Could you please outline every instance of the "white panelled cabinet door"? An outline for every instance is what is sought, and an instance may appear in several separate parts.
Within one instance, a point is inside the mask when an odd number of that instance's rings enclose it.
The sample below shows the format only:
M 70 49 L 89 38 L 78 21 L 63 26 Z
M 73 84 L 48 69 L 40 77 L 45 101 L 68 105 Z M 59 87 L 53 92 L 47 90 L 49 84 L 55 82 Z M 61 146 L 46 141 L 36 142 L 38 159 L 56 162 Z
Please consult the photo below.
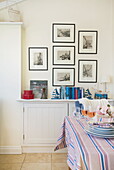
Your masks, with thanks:
M 65 116 L 67 115 L 67 103 L 42 103 L 38 104 L 25 104 L 24 107 L 24 138 L 23 143 L 26 144 L 55 144 L 59 135 L 60 129 Z

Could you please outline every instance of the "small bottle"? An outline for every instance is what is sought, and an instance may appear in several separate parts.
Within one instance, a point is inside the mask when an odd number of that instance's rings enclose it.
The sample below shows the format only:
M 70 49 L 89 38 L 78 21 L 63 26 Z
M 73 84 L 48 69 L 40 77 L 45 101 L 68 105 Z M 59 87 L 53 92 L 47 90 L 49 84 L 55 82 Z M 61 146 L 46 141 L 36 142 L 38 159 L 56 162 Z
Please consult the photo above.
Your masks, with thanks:
M 42 90 L 41 99 L 47 99 L 46 90 L 46 88 L 43 88 Z

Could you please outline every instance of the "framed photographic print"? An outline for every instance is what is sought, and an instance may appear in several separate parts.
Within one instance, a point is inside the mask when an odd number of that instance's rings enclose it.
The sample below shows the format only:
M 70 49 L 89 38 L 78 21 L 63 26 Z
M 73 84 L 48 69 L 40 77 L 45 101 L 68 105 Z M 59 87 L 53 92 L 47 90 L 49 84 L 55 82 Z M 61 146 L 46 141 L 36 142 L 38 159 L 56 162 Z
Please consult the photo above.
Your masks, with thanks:
M 75 65 L 75 46 L 53 46 L 53 65 Z
M 28 48 L 29 60 L 29 70 L 32 71 L 43 71 L 48 70 L 48 48 L 46 47 L 30 47 Z
M 75 69 L 73 68 L 53 68 L 52 73 L 52 85 L 55 86 L 65 86 L 63 85 L 67 86 L 65 85 L 70 86 L 74 86 L 75 84 Z
M 78 60 L 78 82 L 81 83 L 96 83 L 97 81 L 97 60 Z
M 34 99 L 35 98 L 41 99 L 42 93 L 42 89 L 46 88 L 45 89 L 45 97 L 47 100 L 48 96 L 48 81 L 46 80 L 30 80 L 30 90 L 33 90 L 34 95 Z
M 78 53 L 81 54 L 97 54 L 97 46 L 98 32 L 96 31 L 79 31 L 78 34 Z
M 65 24 L 60 23 L 62 24 L 56 23 L 55 22 L 52 26 L 52 41 L 55 43 L 74 43 L 75 41 L 75 24 L 67 24 L 63 23 Z

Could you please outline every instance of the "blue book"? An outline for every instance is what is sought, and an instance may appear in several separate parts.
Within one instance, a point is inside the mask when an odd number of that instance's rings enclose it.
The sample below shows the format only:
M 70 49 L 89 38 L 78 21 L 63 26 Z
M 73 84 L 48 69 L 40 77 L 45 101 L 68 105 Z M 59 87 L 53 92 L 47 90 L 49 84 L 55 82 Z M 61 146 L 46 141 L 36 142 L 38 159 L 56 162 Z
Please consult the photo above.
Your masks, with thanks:
M 80 88 L 80 98 L 83 98 L 84 96 L 84 90 L 81 86 Z
M 72 99 L 72 87 L 69 87 L 70 91 L 69 89 L 69 99 Z
M 72 87 L 71 91 L 72 95 L 72 99 L 75 99 L 75 87 Z
M 80 97 L 80 87 L 77 87 L 77 96 L 79 100 Z
M 70 88 L 68 87 L 66 87 L 66 99 L 70 99 Z

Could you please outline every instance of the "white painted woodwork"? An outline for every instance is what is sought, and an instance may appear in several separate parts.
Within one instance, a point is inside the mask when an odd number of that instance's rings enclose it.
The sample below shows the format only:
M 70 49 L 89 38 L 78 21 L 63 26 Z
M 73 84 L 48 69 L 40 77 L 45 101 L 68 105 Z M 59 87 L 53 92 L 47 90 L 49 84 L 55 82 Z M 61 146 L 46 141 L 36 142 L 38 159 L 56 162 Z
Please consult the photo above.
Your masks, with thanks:
M 0 148 L 2 145 L 2 148 L 15 146 L 15 148 L 21 148 L 20 146 L 21 132 L 21 120 L 20 107 L 19 102 L 18 104 L 16 100 L 19 96 L 20 98 L 21 86 L 21 24 L 12 23 L 0 23 Z
M 65 116 L 67 115 L 67 103 L 46 103 L 46 102 L 44 103 L 24 104 L 24 144 L 44 144 L 46 145 L 51 144 L 55 144 L 59 135 L 60 129 L 61 126 Z
M 24 138 L 22 141 L 22 152 L 25 153 L 31 153 L 50 152 L 54 152 L 54 148 L 56 145 L 57 140 L 60 134 L 60 129 L 61 127 L 65 116 L 70 115 L 70 116 L 74 115 L 72 114 L 75 110 L 75 102 L 78 100 L 66 100 L 62 99 L 58 100 L 46 99 L 32 99 L 30 100 L 20 99 L 16 101 L 23 103 L 23 130 Z M 109 99 L 109 102 L 113 105 L 114 105 L 114 101 L 113 99 Z M 68 152 L 65 150 L 61 150 L 58 152 Z

